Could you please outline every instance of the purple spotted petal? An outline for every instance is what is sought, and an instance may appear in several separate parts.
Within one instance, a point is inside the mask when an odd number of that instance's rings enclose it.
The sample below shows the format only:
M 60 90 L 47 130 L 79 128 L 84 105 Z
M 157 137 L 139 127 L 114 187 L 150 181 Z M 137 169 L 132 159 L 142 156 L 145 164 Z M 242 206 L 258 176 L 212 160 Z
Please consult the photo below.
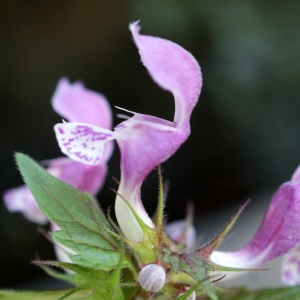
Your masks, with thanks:
M 47 223 L 47 219 L 40 210 L 33 196 L 27 186 L 24 185 L 19 187 L 8 190 L 3 195 L 4 199 L 4 203 L 7 208 L 10 212 L 21 212 L 25 218 L 32 222 L 42 225 Z
M 299 229 L 300 219 L 300 181 L 294 176 L 298 172 L 298 168 L 293 176 L 292 180 L 283 184 L 278 190 L 274 196 L 262 223 L 258 231 L 249 243 L 242 249 L 236 252 L 224 252 L 214 251 L 211 257 L 212 261 L 221 265 L 232 267 L 238 267 L 242 268 L 255 267 L 260 264 L 283 255 L 297 245 L 300 241 L 300 233 Z
M 91 125 L 80 123 L 71 122 L 71 123 L 56 124 L 54 128 L 58 142 L 62 152 L 68 156 L 72 159 L 79 162 L 91 165 L 96 165 L 102 162 L 105 155 L 104 151 L 105 149 L 105 144 L 115 138 L 112 131 L 102 128 Z
M 81 82 L 76 82 L 72 84 L 66 78 L 62 78 L 58 83 L 52 99 L 53 109 L 64 118 L 70 121 L 74 122 L 87 123 L 96 126 L 108 129 L 112 129 L 112 115 L 110 107 L 106 98 L 102 94 L 86 89 Z
M 186 220 L 178 220 L 170 223 L 165 226 L 164 230 L 169 237 L 173 240 L 178 243 L 181 243 L 187 246 L 187 249 L 191 249 L 195 246 L 197 237 L 196 231 L 194 226 L 190 225 L 186 232 Z

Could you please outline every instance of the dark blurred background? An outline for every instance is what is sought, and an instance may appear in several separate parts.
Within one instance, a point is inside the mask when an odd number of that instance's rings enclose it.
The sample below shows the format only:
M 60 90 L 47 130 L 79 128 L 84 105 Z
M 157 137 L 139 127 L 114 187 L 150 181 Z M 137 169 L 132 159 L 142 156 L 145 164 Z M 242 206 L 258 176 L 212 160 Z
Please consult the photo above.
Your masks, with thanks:
M 79 1 L 1 0 L 0 5 L 0 58 L 1 142 L 0 154 L 1 164 L 1 190 L 21 185 L 22 181 L 13 161 L 13 151 L 22 151 L 38 161 L 62 156 L 54 138 L 53 125 L 62 119 L 51 109 L 50 100 L 58 80 L 63 76 L 68 76 L 72 81 L 82 79 L 87 87 L 106 95 L 110 103 L 133 111 L 149 114 L 172 120 L 174 111 L 172 96 L 158 87 L 153 82 L 142 65 L 128 29 L 129 22 L 140 19 L 143 34 L 156 35 L 173 41 L 181 45 L 194 55 L 202 67 L 204 82 L 202 93 L 191 119 L 192 134 L 189 139 L 172 158 L 163 164 L 164 176 L 169 182 L 169 192 L 166 210 L 170 220 L 184 218 L 186 203 L 192 199 L 195 204 L 196 215 L 224 209 L 228 205 L 239 205 L 249 197 L 254 199 L 257 193 L 268 188 L 275 190 L 280 183 L 287 181 L 300 161 L 300 1 L 232 0 L 225 1 L 193 0 L 112 0 L 108 1 L 94 0 Z M 43 277 L 39 269 L 29 264 L 37 252 L 42 259 L 55 259 L 52 247 L 46 239 L 36 231 L 37 226 L 26 221 L 21 215 L 8 213 L 1 201 L 0 206 L 0 287 L 20 287 L 22 282 Z M 105 186 L 98 197 L 104 209 L 113 204 L 114 196 L 108 188 L 115 185 L 111 176 L 119 177 L 119 154 L 117 148 L 109 164 L 109 173 Z M 143 200 L 150 214 L 154 212 L 157 196 L 156 173 L 149 175 L 143 190 Z M 115 118 L 114 125 L 121 121 Z M 114 114 L 119 113 L 114 107 Z

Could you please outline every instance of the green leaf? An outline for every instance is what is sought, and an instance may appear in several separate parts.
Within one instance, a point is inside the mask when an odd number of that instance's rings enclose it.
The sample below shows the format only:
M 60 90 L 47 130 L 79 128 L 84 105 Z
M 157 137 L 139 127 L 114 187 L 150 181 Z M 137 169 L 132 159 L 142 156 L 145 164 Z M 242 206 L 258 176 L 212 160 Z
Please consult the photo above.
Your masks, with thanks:
M 272 288 L 255 290 L 250 291 L 245 288 L 240 288 L 223 291 L 223 292 L 219 294 L 221 300 L 300 300 L 300 285 L 295 287 Z
M 170 263 L 172 269 L 176 273 L 184 272 L 196 281 L 201 281 L 208 277 L 208 271 L 214 271 L 214 269 L 209 263 L 206 259 L 202 258 L 196 254 L 192 253 L 188 254 L 187 253 L 181 254 L 176 253 L 164 248 L 163 250 L 164 254 L 164 260 L 166 263 Z
M 124 299 L 129 300 L 134 299 L 134 297 L 139 287 L 135 285 L 136 280 L 132 272 L 129 271 L 129 269 L 123 269 L 122 272 L 122 283 L 126 283 L 130 284 L 128 286 L 124 285 L 123 285 L 122 289 L 123 291 Z
M 80 275 L 86 279 L 89 283 L 90 290 L 91 294 L 83 299 L 104 300 L 111 299 L 120 300 L 124 300 L 122 290 L 120 286 L 121 274 L 123 263 L 123 255 L 121 255 L 118 264 L 115 269 L 115 270 L 110 272 L 102 270 L 97 270 L 89 268 L 75 264 L 60 262 L 52 261 L 35 261 L 34 263 L 38 265 L 45 265 L 57 267 L 61 267 L 72 271 Z M 64 299 L 69 299 L 67 298 L 61 298 Z
M 67 274 L 59 272 L 56 271 L 51 268 L 48 267 L 40 264 L 38 263 L 36 263 L 40 267 L 49 275 L 57 279 L 62 280 L 69 283 L 73 284 L 76 286 L 78 286 L 86 282 L 86 280 L 81 276 L 77 274 Z M 32 262 L 34 263 L 36 262 Z
M 87 266 L 101 269 L 110 270 L 116 266 L 120 258 L 119 249 L 119 243 L 106 231 L 110 226 L 103 213 L 99 207 L 96 200 L 87 193 L 81 193 L 70 185 L 54 177 L 24 154 L 18 153 L 16 156 L 17 163 L 25 182 L 34 196 L 41 210 L 45 216 L 58 225 L 62 229 L 52 234 L 53 238 L 59 243 L 75 251 L 79 254 L 71 257 L 74 262 Z
M 67 289 L 69 290 L 63 289 L 65 290 L 51 291 L 0 291 L 0 299 L 3 300 L 55 300 L 62 299 L 73 300 L 82 298 L 87 296 L 91 294 L 91 290 L 86 290 L 80 289 L 76 290 L 72 289 Z M 68 293 L 70 295 L 66 298 L 61 298 Z
M 198 288 L 199 290 L 205 281 L 210 281 L 210 278 L 209 277 L 201 281 L 196 284 L 195 284 L 182 295 L 176 298 L 178 300 L 186 300 L 194 291 L 196 292 Z M 216 298 L 211 298 L 214 299 L 218 299 Z
M 72 271 L 80 275 L 93 284 L 97 284 L 99 281 L 99 279 L 108 279 L 110 275 L 111 274 L 107 271 L 94 269 L 79 265 L 75 264 L 62 262 L 54 261 L 34 261 L 33 263 L 40 266 L 46 265 L 47 266 L 52 266 L 54 267 L 67 269 Z
M 180 254 L 173 252 L 165 248 L 163 250 L 164 254 L 164 258 L 163 258 L 166 263 L 170 263 L 171 268 L 175 273 L 179 273 L 184 272 L 197 282 L 202 282 L 201 287 L 204 293 L 208 294 L 211 299 L 216 300 L 218 299 L 216 294 L 211 285 L 211 280 L 207 280 L 209 277 L 208 271 L 215 271 L 214 267 L 209 264 L 208 260 L 199 256 L 198 254 L 194 253 L 186 253 Z

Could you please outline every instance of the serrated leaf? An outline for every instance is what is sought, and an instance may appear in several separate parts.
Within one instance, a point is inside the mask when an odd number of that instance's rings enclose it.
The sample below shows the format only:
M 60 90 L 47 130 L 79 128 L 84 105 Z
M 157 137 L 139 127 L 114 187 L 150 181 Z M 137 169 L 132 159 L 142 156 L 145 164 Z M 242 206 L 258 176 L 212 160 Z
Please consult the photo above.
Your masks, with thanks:
M 102 269 L 109 270 L 116 266 L 120 258 L 118 242 L 107 232 L 106 228 L 110 228 L 110 226 L 94 198 L 87 193 L 81 193 L 73 187 L 66 183 L 54 177 L 48 173 L 31 159 L 24 154 L 18 153 L 16 156 L 17 163 L 25 182 L 34 196 L 41 210 L 45 215 L 48 218 L 59 226 L 62 229 L 53 233 L 53 238 L 59 243 L 75 251 L 78 255 L 71 257 L 73 261 L 88 266 L 93 266 Z
M 206 279 L 209 277 L 208 271 L 214 271 L 214 267 L 204 258 L 200 257 L 197 253 L 189 253 L 191 254 L 186 253 L 180 254 L 173 252 L 167 249 L 163 249 L 164 255 L 164 260 L 166 263 L 170 263 L 172 270 L 176 273 L 184 272 L 192 278 L 197 282 L 202 282 L 201 289 L 207 294 L 208 294 L 211 299 L 216 300 L 218 299 L 216 294 L 211 285 L 211 281 Z
M 164 261 L 170 264 L 172 268 L 175 273 L 184 272 L 194 279 L 197 282 L 205 279 L 208 275 L 208 271 L 214 271 L 214 268 L 209 263 L 206 259 L 202 258 L 196 254 L 192 253 L 188 254 L 187 253 L 181 254 L 176 253 L 171 251 L 167 249 L 163 249 L 164 254 Z

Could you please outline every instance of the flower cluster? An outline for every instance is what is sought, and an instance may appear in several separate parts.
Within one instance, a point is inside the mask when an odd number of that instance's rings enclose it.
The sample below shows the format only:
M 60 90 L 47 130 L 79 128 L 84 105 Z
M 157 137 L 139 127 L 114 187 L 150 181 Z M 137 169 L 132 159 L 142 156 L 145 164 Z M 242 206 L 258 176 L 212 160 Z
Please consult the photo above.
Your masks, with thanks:
M 156 292 L 161 291 L 180 298 L 184 293 L 186 299 L 195 299 L 198 292 L 193 286 L 200 282 L 204 283 L 201 292 L 211 293 L 211 286 L 214 276 L 206 286 L 208 274 L 236 272 L 240 269 L 244 270 L 254 268 L 267 261 L 286 254 L 283 266 L 282 279 L 287 285 L 296 285 L 300 283 L 300 233 L 299 229 L 300 217 L 300 168 L 297 169 L 290 181 L 283 184 L 274 196 L 261 226 L 250 242 L 242 249 L 236 252 L 221 252 L 216 249 L 240 212 L 235 216 L 230 224 L 210 243 L 193 252 L 196 236 L 194 227 L 185 221 L 176 221 L 163 227 L 163 195 L 160 199 L 159 207 L 155 218 L 150 218 L 143 206 L 140 191 L 143 181 L 150 172 L 170 157 L 183 144 L 190 134 L 190 117 L 193 109 L 197 102 L 202 86 L 202 78 L 199 65 L 192 55 L 180 46 L 170 41 L 156 37 L 141 35 L 139 26 L 136 21 L 130 27 L 134 41 L 139 51 L 142 61 L 152 78 L 159 86 L 173 94 L 175 103 L 174 120 L 169 121 L 148 115 L 122 110 L 133 115 L 111 130 L 111 111 L 104 96 L 86 89 L 79 81 L 71 85 L 65 78 L 60 80 L 52 100 L 53 107 L 61 116 L 69 121 L 55 125 L 55 132 L 61 151 L 69 157 L 46 161 L 47 169 L 50 174 L 72 185 L 81 191 L 87 191 L 94 196 L 101 189 L 107 170 L 107 162 L 113 150 L 113 139 L 117 142 L 121 156 L 121 176 L 115 202 L 115 211 L 119 228 L 117 233 L 110 233 L 132 247 L 136 262 L 134 265 L 139 273 L 136 279 L 141 288 L 153 296 Z M 46 219 L 39 209 L 27 186 L 23 186 L 6 192 L 4 196 L 5 204 L 10 211 L 21 211 L 31 222 L 44 223 Z M 53 223 L 53 230 L 60 229 Z

